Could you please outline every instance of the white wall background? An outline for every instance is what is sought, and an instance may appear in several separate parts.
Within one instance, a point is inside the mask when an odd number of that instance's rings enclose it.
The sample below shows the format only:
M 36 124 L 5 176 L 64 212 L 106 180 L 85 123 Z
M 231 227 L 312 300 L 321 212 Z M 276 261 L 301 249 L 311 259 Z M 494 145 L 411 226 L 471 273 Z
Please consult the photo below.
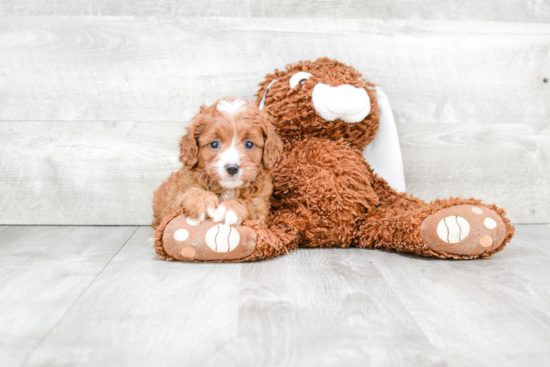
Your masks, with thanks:
M 171 171 L 178 169 L 177 142 L 187 123 L 202 103 L 210 103 L 225 95 L 252 97 L 263 75 L 292 62 L 326 56 L 351 64 L 384 89 L 390 99 L 397 122 L 402 147 L 408 192 L 426 200 L 451 196 L 478 197 L 506 208 L 515 223 L 550 223 L 550 1 L 509 0 L 505 1 L 349 1 L 342 5 L 332 1 L 305 2 L 297 0 L 270 2 L 250 1 L 218 2 L 178 1 L 30 1 L 0 0 L 0 224 L 150 224 L 152 192 Z

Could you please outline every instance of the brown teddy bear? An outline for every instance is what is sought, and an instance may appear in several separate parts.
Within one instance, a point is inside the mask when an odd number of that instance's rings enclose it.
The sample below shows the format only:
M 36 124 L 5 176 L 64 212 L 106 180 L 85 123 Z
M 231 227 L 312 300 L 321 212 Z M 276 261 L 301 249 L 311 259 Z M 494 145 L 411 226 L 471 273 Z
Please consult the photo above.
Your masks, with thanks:
M 362 151 L 373 139 L 379 127 L 379 111 L 373 83 L 366 81 L 357 70 L 334 60 L 324 58 L 314 61 L 304 61 L 289 65 L 282 71 L 277 70 L 265 77 L 256 96 L 259 107 L 269 114 L 284 144 L 284 151 L 272 172 L 274 188 L 271 211 L 266 226 L 256 221 L 248 221 L 233 230 L 207 220 L 198 225 L 180 212 L 166 217 L 155 232 L 155 249 L 160 256 L 168 260 L 199 261 L 250 261 L 270 258 L 300 247 L 341 247 L 384 248 L 426 256 L 461 259 L 485 258 L 503 249 L 513 236 L 514 230 L 502 209 L 493 205 L 481 204 L 481 200 L 456 198 L 440 199 L 427 203 L 404 193 L 398 193 L 383 179 L 373 172 L 363 157 Z M 181 242 L 176 234 L 181 229 L 193 234 Z M 231 237 L 217 235 L 224 232 L 233 233 Z

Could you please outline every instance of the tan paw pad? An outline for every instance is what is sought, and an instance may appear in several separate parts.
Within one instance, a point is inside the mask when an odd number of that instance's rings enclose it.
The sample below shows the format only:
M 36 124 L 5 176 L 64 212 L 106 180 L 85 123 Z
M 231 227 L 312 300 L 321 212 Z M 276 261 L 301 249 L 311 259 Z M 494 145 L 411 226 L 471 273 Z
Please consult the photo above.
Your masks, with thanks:
M 180 215 L 169 222 L 164 231 L 162 239 L 164 248 L 167 253 L 174 258 L 179 260 L 190 261 L 198 260 L 203 261 L 220 261 L 241 259 L 251 254 L 255 248 L 256 242 L 256 234 L 251 228 L 244 226 L 231 226 L 224 224 L 216 223 L 209 219 L 199 222 L 193 218 Z
M 195 254 L 195 250 L 191 247 L 186 247 L 181 251 L 181 255 L 186 258 L 192 258 Z
M 456 255 L 475 256 L 496 249 L 504 240 L 506 233 L 506 228 L 502 219 L 496 212 L 487 208 L 483 208 L 469 205 L 459 205 L 447 208 L 440 210 L 424 219 L 421 226 L 420 233 L 427 246 L 431 249 L 438 252 Z

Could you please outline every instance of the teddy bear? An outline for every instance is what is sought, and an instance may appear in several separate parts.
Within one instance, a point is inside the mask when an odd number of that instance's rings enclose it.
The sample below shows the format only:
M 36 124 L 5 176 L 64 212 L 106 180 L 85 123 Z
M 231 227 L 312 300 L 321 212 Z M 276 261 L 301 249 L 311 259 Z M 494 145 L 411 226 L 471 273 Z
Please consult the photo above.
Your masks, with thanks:
M 361 73 L 352 67 L 328 58 L 321 58 L 315 61 L 300 61 L 265 76 L 256 95 L 256 104 L 271 116 L 272 122 L 284 144 L 284 149 L 271 172 L 274 186 L 271 204 L 271 211 L 265 224 L 254 221 L 248 221 L 234 228 L 207 220 L 199 224 L 180 211 L 166 217 L 156 229 L 154 237 L 156 253 L 166 260 L 199 261 L 250 261 L 266 259 L 290 252 L 299 247 L 352 247 L 393 250 L 424 256 L 457 259 L 486 258 L 502 250 L 513 237 L 514 229 L 502 208 L 474 199 L 455 197 L 427 202 L 406 193 L 398 192 L 372 170 L 363 155 L 363 151 L 374 138 L 379 128 L 380 114 L 374 84 L 362 77 Z M 193 234 L 180 237 L 186 240 L 178 240 L 178 230 Z

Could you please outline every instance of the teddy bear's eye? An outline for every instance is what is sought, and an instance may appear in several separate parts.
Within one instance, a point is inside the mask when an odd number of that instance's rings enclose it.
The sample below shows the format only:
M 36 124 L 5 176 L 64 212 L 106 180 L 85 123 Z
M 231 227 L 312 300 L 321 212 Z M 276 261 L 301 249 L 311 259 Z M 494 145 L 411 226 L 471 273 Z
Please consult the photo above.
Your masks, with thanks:
M 303 85 L 312 75 L 311 73 L 305 72 L 298 72 L 291 77 L 289 81 L 290 87 L 293 88 L 297 86 L 298 84 Z

